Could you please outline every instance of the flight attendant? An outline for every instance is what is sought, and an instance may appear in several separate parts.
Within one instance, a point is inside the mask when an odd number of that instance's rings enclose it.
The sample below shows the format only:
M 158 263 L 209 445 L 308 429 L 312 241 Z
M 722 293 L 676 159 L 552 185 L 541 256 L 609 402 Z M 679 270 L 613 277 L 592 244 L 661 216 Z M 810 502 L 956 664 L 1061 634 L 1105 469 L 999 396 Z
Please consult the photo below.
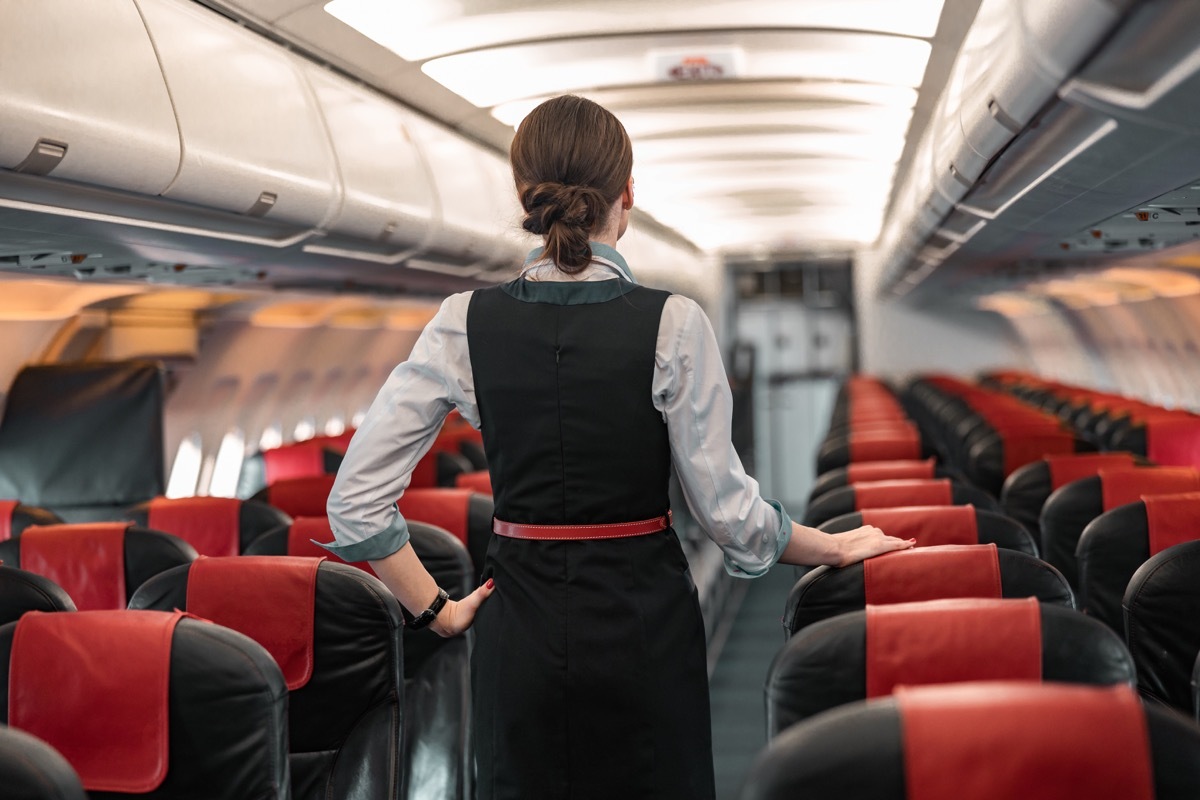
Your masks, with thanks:
M 416 621 L 447 637 L 475 627 L 471 691 L 479 800 L 529 800 L 639 798 L 701 800 L 714 796 L 704 630 L 695 588 L 670 517 L 667 481 L 673 464 L 693 516 L 724 552 L 727 569 L 736 576 L 761 576 L 773 563 L 842 565 L 912 545 L 869 526 L 833 536 L 793 523 L 779 503 L 763 499 L 730 443 L 731 397 L 713 330 L 699 306 L 688 298 L 642 287 L 616 248 L 634 203 L 631 141 L 615 116 L 588 100 L 566 95 L 543 103 L 521 123 L 511 147 L 512 168 L 528 231 L 545 239 L 513 282 L 449 297 L 383 387 L 349 447 L 328 504 L 337 555 L 352 561 L 367 560 Z M 459 602 L 448 600 L 407 544 L 407 526 L 394 505 L 452 407 L 482 430 L 494 490 L 495 521 L 481 588 Z

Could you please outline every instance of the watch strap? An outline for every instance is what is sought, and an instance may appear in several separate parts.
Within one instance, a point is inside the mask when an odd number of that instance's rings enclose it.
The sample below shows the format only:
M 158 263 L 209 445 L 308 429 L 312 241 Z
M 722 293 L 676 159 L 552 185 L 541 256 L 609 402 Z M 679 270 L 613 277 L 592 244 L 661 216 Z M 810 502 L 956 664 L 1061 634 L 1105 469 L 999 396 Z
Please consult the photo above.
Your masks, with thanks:
M 414 617 L 407 627 L 412 630 L 418 630 L 426 627 L 432 623 L 442 609 L 449 598 L 448 593 L 439 586 L 437 595 L 427 609 L 420 614 Z

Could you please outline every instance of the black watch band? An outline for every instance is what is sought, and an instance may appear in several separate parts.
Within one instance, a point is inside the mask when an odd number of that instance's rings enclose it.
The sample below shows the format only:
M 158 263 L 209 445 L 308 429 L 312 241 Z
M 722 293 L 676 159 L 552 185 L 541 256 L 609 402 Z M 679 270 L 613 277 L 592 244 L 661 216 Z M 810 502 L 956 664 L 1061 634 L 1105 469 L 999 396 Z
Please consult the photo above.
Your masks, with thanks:
M 424 628 L 431 624 L 437 616 L 449 598 L 448 593 L 443 589 L 439 587 L 438 594 L 432 602 L 429 608 L 424 611 L 419 615 L 415 616 L 408 626 L 409 630 L 416 630 Z

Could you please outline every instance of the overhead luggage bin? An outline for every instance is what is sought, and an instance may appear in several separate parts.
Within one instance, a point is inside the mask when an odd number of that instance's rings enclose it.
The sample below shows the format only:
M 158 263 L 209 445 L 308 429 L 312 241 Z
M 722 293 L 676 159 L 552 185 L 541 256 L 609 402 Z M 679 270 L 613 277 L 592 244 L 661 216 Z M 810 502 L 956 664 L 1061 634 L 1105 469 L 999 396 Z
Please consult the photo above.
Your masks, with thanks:
M 168 198 L 298 226 L 320 227 L 336 208 L 340 198 L 332 148 L 310 89 L 302 78 L 296 58 L 270 42 L 196 4 L 161 0 L 137 0 L 156 50 L 178 122 L 183 149 L 178 175 L 162 195 Z
M 45 175 L 150 195 L 160 194 L 172 183 L 180 164 L 180 142 L 172 104 L 150 39 L 133 0 L 83 4 L 70 0 L 17 0 L 6 5 L 0 32 L 0 108 L 4 108 L 4 121 L 0 129 L 0 168 L 35 175 Z
M 481 264 L 512 263 L 513 258 L 522 255 L 515 243 L 509 252 L 496 240 L 520 221 L 511 177 L 502 183 L 499 158 L 436 124 L 414 114 L 409 116 L 409 128 L 434 177 L 437 200 L 437 212 L 429 242 L 430 252 L 421 254 L 446 267 L 448 273 L 455 267 L 477 269 Z M 504 205 L 504 197 L 512 198 L 510 207 Z
M 401 254 L 416 248 L 427 237 L 434 212 L 435 199 L 431 176 L 409 133 L 406 114 L 394 103 L 352 84 L 313 64 L 305 64 L 304 72 L 315 94 L 331 138 L 342 183 L 343 195 L 341 207 L 327 225 L 327 231 L 391 248 Z

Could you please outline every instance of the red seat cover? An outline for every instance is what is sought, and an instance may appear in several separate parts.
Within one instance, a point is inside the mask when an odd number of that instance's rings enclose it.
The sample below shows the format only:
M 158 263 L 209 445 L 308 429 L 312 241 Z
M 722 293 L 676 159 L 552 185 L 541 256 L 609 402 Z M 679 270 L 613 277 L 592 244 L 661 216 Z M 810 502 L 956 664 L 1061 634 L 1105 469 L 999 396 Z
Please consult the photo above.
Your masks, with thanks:
M 895 480 L 853 484 L 856 510 L 920 505 L 925 506 L 951 505 L 953 500 L 951 481 L 947 479 L 917 479 L 913 480 Z
M 1011 600 L 975 599 L 951 599 L 866 607 L 866 697 L 890 695 L 897 685 L 920 685 L 980 680 L 1041 680 L 1042 666 L 1040 611 L 1036 598 Z
M 1025 465 L 1042 459 L 1049 455 L 1060 455 L 1073 453 L 1075 449 L 1075 438 L 1073 434 L 1062 432 L 1038 433 L 1003 433 L 1004 475 L 1008 475 Z
M 1050 473 L 1052 489 L 1057 489 L 1070 482 L 1097 475 L 1102 469 L 1117 468 L 1134 468 L 1133 456 L 1128 453 L 1104 453 L 1098 454 L 1064 455 L 1046 457 Z
M 1148 496 L 1142 498 L 1146 509 L 1150 555 L 1152 556 L 1174 545 L 1200 539 L 1200 491 L 1180 494 Z
M 486 470 L 481 470 L 472 472 L 462 473 L 456 476 L 456 487 L 470 490 L 476 492 L 491 495 L 493 492 L 490 476 L 490 472 Z
M 1166 466 L 1183 466 L 1200 467 L 1200 418 L 1193 416 L 1179 416 L 1177 417 L 1151 417 L 1146 420 L 1146 434 L 1147 456 L 1155 463 Z
M 271 484 L 267 488 L 267 502 L 292 517 L 309 516 L 324 516 L 329 495 L 335 480 L 335 475 L 317 475 L 300 478 L 294 478 Z
M 852 463 L 847 466 L 846 483 L 873 482 L 887 480 L 916 479 L 932 479 L 935 474 L 935 460 L 931 458 L 924 460 L 901 460 Z
M 80 611 L 124 609 L 128 602 L 125 577 L 124 538 L 130 523 L 96 523 L 31 526 L 19 536 L 21 568 L 47 577 L 65 590 Z
M 188 577 L 187 602 L 188 612 L 245 634 L 263 646 L 274 658 L 281 668 L 289 690 L 301 688 L 310 680 L 313 668 L 314 613 L 317 572 L 322 559 L 281 556 L 201 558 L 192 563 Z
M 264 451 L 263 456 L 266 481 L 270 484 L 289 479 L 325 474 L 325 445 L 320 442 L 302 442 Z
M 141 794 L 155 790 L 166 777 L 169 757 L 169 684 L 171 643 L 181 612 L 123 611 L 28 612 L 19 620 L 14 633 L 9 668 L 9 724 L 37 736 L 58 750 L 78 773 L 85 790 Z
M 849 437 L 849 454 L 851 462 L 911 459 L 919 459 L 921 455 L 920 436 L 913 432 L 905 433 L 885 433 L 879 434 L 863 433 L 859 434 L 851 433 Z
M 336 563 L 342 563 L 359 568 L 373 575 L 375 574 L 368 562 L 348 562 L 320 546 L 317 542 L 333 540 L 333 534 L 327 517 L 299 517 L 294 520 L 288 531 L 287 555 L 291 556 L 313 558 L 325 558 Z
M 233 556 L 239 553 L 241 501 L 233 498 L 211 497 L 200 497 L 171 499 L 159 497 L 151 501 L 148 512 L 147 527 L 181 537 L 194 547 L 200 556 Z
M 444 529 L 452 534 L 465 544 L 468 537 L 469 503 L 473 490 L 465 488 L 436 488 L 432 489 L 410 489 L 398 500 L 398 508 L 402 516 L 408 519 L 433 525 Z
M 960 597 L 1001 598 L 1001 586 L 997 546 L 993 544 L 980 545 L 952 545 L 897 551 L 863 561 L 865 598 L 868 605 L 876 605 Z
M 1145 468 L 1126 468 L 1104 469 L 1098 473 L 1102 481 L 1103 510 L 1107 511 L 1119 506 L 1138 501 L 1145 495 L 1166 494 L 1175 494 L 1200 490 L 1200 474 L 1195 469 L 1182 467 L 1149 467 Z
M 19 501 L 13 500 L 0 500 L 0 541 L 4 541 L 11 538 L 12 530 L 12 518 L 16 508 L 20 505 Z
M 915 538 L 917 547 L 945 545 L 978 545 L 978 527 L 975 506 L 922 506 L 868 509 L 861 512 L 863 524 L 876 526 L 889 535 L 904 539 Z
M 901 720 L 905 764 L 906 800 L 1065 800 L 1069 798 L 1108 798 L 1124 800 L 1154 800 L 1147 728 L 1141 703 L 1131 686 L 1097 688 L 1058 684 L 974 683 L 896 690 Z

